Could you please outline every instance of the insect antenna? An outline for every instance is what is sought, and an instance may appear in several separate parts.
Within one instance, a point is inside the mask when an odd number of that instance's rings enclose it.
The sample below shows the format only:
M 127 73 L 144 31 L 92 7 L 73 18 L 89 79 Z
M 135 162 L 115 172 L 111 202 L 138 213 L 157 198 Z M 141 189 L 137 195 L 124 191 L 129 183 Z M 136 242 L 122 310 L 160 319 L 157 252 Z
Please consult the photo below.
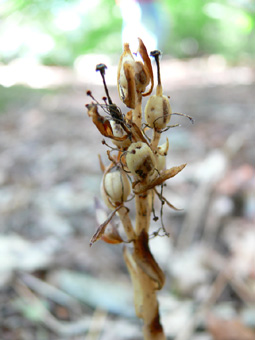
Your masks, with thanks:
M 106 112 L 105 107 L 104 109 L 104 105 L 100 104 L 97 99 L 93 96 L 91 91 L 89 89 L 86 94 L 90 97 L 91 97 L 93 101 L 95 101 L 96 104 L 100 107 Z M 106 105 L 107 106 L 108 106 L 107 102 Z M 104 96 L 103 99 L 105 98 Z
M 120 109 L 117 106 L 117 105 L 112 102 L 105 79 L 105 71 L 107 68 L 107 66 L 105 64 L 101 63 L 97 65 L 96 66 L 96 71 L 99 71 L 101 75 L 103 82 L 104 87 L 107 99 L 109 104 L 106 103 L 106 99 L 104 100 L 107 105 L 110 115 L 115 119 L 119 119 L 123 124 L 123 116 Z
M 88 96 L 92 98 L 92 99 L 105 113 L 109 114 L 111 112 L 113 113 L 115 109 L 117 113 L 118 112 L 121 110 L 114 104 L 109 105 L 107 102 L 107 97 L 103 97 L 102 100 L 103 100 L 105 104 L 98 103 L 100 102 L 95 98 L 90 90 L 88 90 L 87 93 Z M 122 117 L 120 120 L 122 121 Z
M 105 97 L 102 97 L 102 99 L 107 107 L 108 104 L 107 101 L 107 97 L 103 96 Z
M 118 148 L 115 148 L 111 146 L 108 144 L 107 143 L 103 138 L 102 143 L 102 144 L 107 146 L 108 147 L 113 151 L 118 151 Z
M 94 100 L 99 106 L 100 104 L 95 98 L 92 94 L 93 93 L 89 90 L 86 92 L 87 96 L 91 97 L 93 101 Z

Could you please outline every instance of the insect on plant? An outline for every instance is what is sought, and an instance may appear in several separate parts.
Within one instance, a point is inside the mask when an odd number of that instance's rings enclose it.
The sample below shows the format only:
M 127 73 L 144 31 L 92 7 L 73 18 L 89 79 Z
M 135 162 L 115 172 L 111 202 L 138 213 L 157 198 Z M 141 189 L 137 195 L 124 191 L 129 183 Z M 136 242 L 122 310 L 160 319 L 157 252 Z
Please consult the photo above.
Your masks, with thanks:
M 115 244 L 125 243 L 123 254 L 134 288 L 134 303 L 137 316 L 143 320 L 143 331 L 144 339 L 149 340 L 155 339 L 160 340 L 166 339 L 160 319 L 156 292 L 163 287 L 165 279 L 164 274 L 150 251 L 149 238 L 158 236 L 163 229 L 163 235 L 170 235 L 163 223 L 163 208 L 165 204 L 172 208 L 176 209 L 163 194 L 163 189 L 167 180 L 177 175 L 187 164 L 183 164 L 166 169 L 166 159 L 169 147 L 169 142 L 167 138 L 163 144 L 159 145 L 160 140 L 164 132 L 170 128 L 178 125 L 169 125 L 171 116 L 175 114 L 187 117 L 193 122 L 192 117 L 179 113 L 172 113 L 169 97 L 163 95 L 160 72 L 160 51 L 152 51 L 150 55 L 155 59 L 157 71 L 157 79 L 156 94 L 151 95 L 154 85 L 153 71 L 151 61 L 146 48 L 142 40 L 138 38 L 139 42 L 138 52 L 142 60 L 136 60 L 129 48 L 128 43 L 124 44 L 124 50 L 120 58 L 117 75 L 117 86 L 120 99 L 128 109 L 127 113 L 123 114 L 118 106 L 112 101 L 106 83 L 105 76 L 106 64 L 97 64 L 96 69 L 101 75 L 106 96 L 102 98 L 105 104 L 100 104 L 88 90 L 87 95 L 92 98 L 92 103 L 86 105 L 88 113 L 96 127 L 103 136 L 111 140 L 113 147 L 104 141 L 104 144 L 110 148 L 107 152 L 109 165 L 105 166 L 100 158 L 100 166 L 103 172 L 101 187 L 102 198 L 111 212 L 105 222 L 99 226 L 91 239 L 90 246 L 100 239 L 106 242 Z M 107 227 L 114 216 L 118 216 L 124 231 L 120 232 L 117 227 L 113 228 Z M 135 221 L 131 220 L 127 203 L 133 197 L 135 202 Z M 161 202 L 160 213 L 160 220 L 156 215 L 154 201 L 157 196 Z M 158 230 L 150 234 L 151 219 L 161 224 Z M 143 111 L 142 106 L 143 97 L 150 96 Z M 146 134 L 147 130 L 152 131 L 150 139 Z M 103 116 L 97 110 L 101 109 L 107 114 Z

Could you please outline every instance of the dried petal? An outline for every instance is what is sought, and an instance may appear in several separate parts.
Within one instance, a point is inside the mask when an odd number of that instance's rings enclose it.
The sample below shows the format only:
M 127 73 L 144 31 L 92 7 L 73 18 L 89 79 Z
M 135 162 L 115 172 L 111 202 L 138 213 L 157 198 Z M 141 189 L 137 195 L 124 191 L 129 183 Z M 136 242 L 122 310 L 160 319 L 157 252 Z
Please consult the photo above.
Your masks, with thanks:
M 122 86 L 120 82 L 120 84 L 122 91 L 122 95 L 123 95 L 122 99 L 126 106 L 130 108 L 134 109 L 136 104 L 136 90 L 135 77 L 134 66 L 126 62 L 125 62 L 123 66 L 126 82 L 126 87 Z
M 108 224 L 112 219 L 115 215 L 118 210 L 124 206 L 121 205 L 117 207 L 116 207 L 114 211 L 113 210 L 109 216 L 106 221 L 99 226 L 96 231 L 92 237 L 90 242 L 90 246 L 92 246 L 97 240 L 101 238 L 104 233 L 105 230 Z
M 136 194 L 140 194 L 145 192 L 149 190 L 154 188 L 155 186 L 160 185 L 166 181 L 168 179 L 173 177 L 179 173 L 186 165 L 187 164 L 182 164 L 182 165 L 174 167 L 171 168 L 164 171 L 155 179 L 149 183 L 144 184 L 140 182 L 135 183 L 135 189 L 133 186 L 133 192 Z
M 135 89 L 135 84 L 134 69 L 135 61 L 131 52 L 129 48 L 129 44 L 124 44 L 124 50 L 120 58 L 117 75 L 117 80 L 118 92 L 121 99 L 128 107 L 133 108 L 135 107 L 136 96 Z
M 153 71 L 151 63 L 151 61 L 147 52 L 147 50 L 143 42 L 140 38 L 138 38 L 139 42 L 139 46 L 138 51 L 140 54 L 144 62 L 144 65 L 146 69 L 148 72 L 150 79 L 151 83 L 151 87 L 150 88 L 147 92 L 142 94 L 143 96 L 147 96 L 150 95 L 153 89 L 154 83 Z
M 114 136 L 112 128 L 110 121 L 106 118 L 102 116 L 98 113 L 97 106 L 96 104 L 89 104 L 87 105 L 86 105 L 88 112 L 89 117 L 92 117 L 92 120 L 101 134 L 106 137 L 110 138 L 117 141 L 123 141 L 128 137 L 125 135 L 121 137 L 115 136 Z
M 101 236 L 101 240 L 102 240 L 107 243 L 114 244 L 124 243 L 123 242 L 123 240 L 118 231 L 117 227 L 115 225 L 111 225 L 110 227 L 108 226 L 105 231 L 103 235 Z

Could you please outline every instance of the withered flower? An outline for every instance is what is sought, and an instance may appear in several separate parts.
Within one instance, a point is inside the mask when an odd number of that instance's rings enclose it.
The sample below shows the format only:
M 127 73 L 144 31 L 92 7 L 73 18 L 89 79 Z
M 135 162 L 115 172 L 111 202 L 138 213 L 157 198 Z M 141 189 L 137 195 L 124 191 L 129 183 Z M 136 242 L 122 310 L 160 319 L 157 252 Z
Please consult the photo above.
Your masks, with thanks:
M 124 50 L 119 62 L 117 78 L 117 86 L 120 98 L 129 110 L 126 114 L 122 113 L 118 106 L 112 102 L 106 83 L 105 76 L 106 65 L 99 63 L 95 69 L 101 73 L 106 96 L 104 105 L 98 103 L 89 90 L 87 94 L 92 98 L 93 102 L 87 106 L 88 114 L 101 134 L 112 141 L 113 147 L 105 143 L 112 150 L 107 152 L 110 164 L 106 169 L 100 158 L 100 166 L 103 172 L 101 191 L 104 202 L 111 212 L 104 222 L 97 229 L 91 240 L 91 245 L 100 239 L 106 242 L 115 244 L 124 242 L 116 226 L 107 227 L 114 217 L 118 216 L 126 235 L 126 241 L 132 245 L 129 249 L 124 247 L 124 258 L 134 286 L 134 296 L 136 315 L 144 321 L 143 333 L 146 340 L 166 340 L 160 321 L 156 290 L 161 289 L 164 283 L 164 274 L 151 253 L 149 245 L 149 236 L 151 216 L 154 211 L 154 198 L 158 197 L 161 201 L 160 220 L 161 225 L 159 229 L 168 235 L 163 223 L 163 204 L 166 203 L 170 207 L 177 210 L 162 194 L 165 181 L 177 175 L 187 164 L 183 164 L 166 170 L 166 158 L 169 147 L 168 138 L 163 144 L 159 145 L 161 135 L 168 127 L 172 112 L 168 97 L 163 94 L 161 82 L 159 61 L 160 51 L 150 52 L 156 61 L 158 82 L 155 95 L 150 96 L 145 107 L 146 111 L 142 112 L 142 98 L 151 94 L 154 84 L 151 62 L 145 46 L 140 38 L 138 52 L 143 60 L 138 62 L 131 52 L 128 43 L 124 44 Z M 129 209 L 126 205 L 131 196 L 135 196 L 135 205 L 136 213 L 134 226 L 129 214 Z M 147 137 L 143 129 L 143 123 L 154 132 L 152 138 Z M 100 108 L 105 112 L 105 116 L 98 113 Z M 154 214 L 154 221 L 159 220 Z M 161 188 L 159 193 L 156 187 Z
M 128 43 L 124 44 L 124 51 L 120 59 L 118 69 L 117 79 L 118 91 L 121 99 L 126 106 L 130 108 L 135 109 L 138 95 L 146 96 L 151 93 L 154 85 L 153 74 L 151 63 L 146 48 L 141 39 L 139 39 L 139 45 L 138 52 L 144 62 L 136 61 L 131 52 Z M 145 91 L 150 82 L 151 84 L 150 88 L 146 93 Z

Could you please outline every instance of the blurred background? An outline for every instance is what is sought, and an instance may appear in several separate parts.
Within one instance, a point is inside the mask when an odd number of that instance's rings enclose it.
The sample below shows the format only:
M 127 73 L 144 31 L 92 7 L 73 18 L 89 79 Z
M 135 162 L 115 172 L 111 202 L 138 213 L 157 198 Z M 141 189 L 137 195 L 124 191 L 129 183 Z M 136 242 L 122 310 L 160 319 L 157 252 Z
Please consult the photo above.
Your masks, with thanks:
M 255 181 L 254 173 L 255 155 L 254 149 L 255 123 L 255 2 L 251 0 L 93 0 L 47 0 L 2 0 L 0 8 L 0 338 L 4 340 L 65 339 L 82 340 L 142 339 L 140 322 L 134 316 L 131 285 L 122 256 L 122 245 L 109 245 L 99 241 L 90 249 L 89 241 L 100 221 L 99 216 L 105 216 L 109 213 L 100 202 L 100 188 L 101 174 L 97 154 L 107 163 L 106 147 L 101 144 L 101 137 L 87 115 L 84 104 L 91 102 L 85 92 L 90 89 L 99 102 L 104 94 L 100 76 L 95 71 L 96 64 L 102 62 L 108 66 L 106 79 L 113 101 L 126 112 L 118 97 L 116 83 L 118 59 L 122 52 L 123 42 L 129 42 L 133 52 L 137 47 L 137 37 L 142 38 L 149 51 L 156 48 L 162 50 L 161 68 L 164 94 L 169 95 L 173 112 L 181 112 L 192 116 L 196 122 L 192 124 L 182 116 L 173 116 L 170 121 L 181 126 L 168 130 L 162 137 L 162 144 L 168 137 L 170 144 L 167 167 L 188 163 L 187 167 L 164 188 L 164 196 L 181 211 L 175 211 L 164 207 L 163 221 L 171 237 L 158 237 L 151 240 L 152 251 L 166 274 L 166 285 L 159 294 L 162 319 L 168 338 L 178 340 L 233 340 L 233 331 L 237 340 L 255 339 Z M 160 227 L 160 221 L 152 223 L 152 232 Z M 159 216 L 160 205 L 157 201 L 156 212 Z

